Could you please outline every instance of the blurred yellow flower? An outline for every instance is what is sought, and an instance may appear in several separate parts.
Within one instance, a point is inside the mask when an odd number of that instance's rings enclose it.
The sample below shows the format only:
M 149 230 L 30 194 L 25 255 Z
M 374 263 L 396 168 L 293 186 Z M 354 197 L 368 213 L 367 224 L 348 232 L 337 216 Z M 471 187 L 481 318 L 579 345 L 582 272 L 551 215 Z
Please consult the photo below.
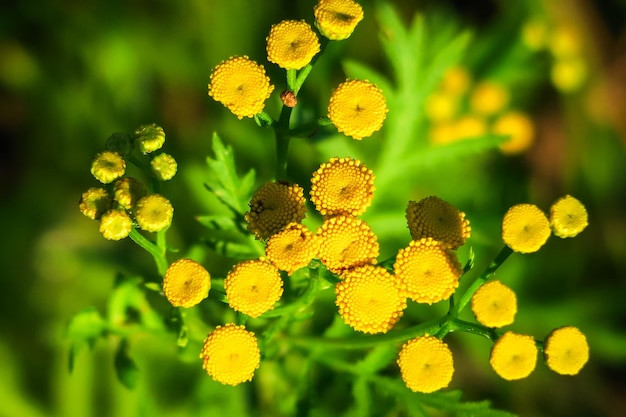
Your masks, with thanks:
M 473 138 L 487 134 L 487 124 L 484 118 L 477 115 L 467 114 L 452 122 L 452 139 L 448 141 L 454 141 Z
M 297 270 L 306 266 L 317 256 L 319 249 L 319 239 L 303 225 L 299 223 L 292 222 L 276 234 L 272 235 L 267 242 L 265 251 L 267 260 L 271 262 L 279 269 L 285 271 L 290 275 Z
M 534 340 L 531 336 L 519 334 L 508 331 L 497 340 L 492 348 L 490 358 L 490 365 L 499 376 L 506 380 L 516 380 L 525 378 L 535 369 L 538 351 Z
M 453 119 L 458 109 L 458 105 L 457 98 L 450 94 L 444 91 L 435 91 L 428 96 L 425 103 L 425 112 L 428 119 L 435 123 L 447 122 Z
M 104 151 L 98 154 L 97 154 L 92 163 L 90 172 L 96 179 L 102 183 L 107 184 L 124 175 L 126 166 L 124 159 L 120 155 L 119 153 L 111 151 Z
M 589 358 L 589 347 L 585 336 L 578 328 L 571 326 L 566 326 L 553 330 L 547 338 L 544 350 L 545 359 L 548 366 L 553 371 L 563 375 L 577 375 L 587 362 Z
M 348 38 L 352 33 L 357 25 L 363 18 L 363 10 L 359 4 L 351 0 L 319 0 L 314 8 L 315 23 L 321 34 L 331 40 L 342 40 Z
M 500 150 L 506 154 L 516 154 L 524 152 L 530 148 L 534 141 L 535 131 L 533 122 L 528 116 L 520 112 L 512 111 L 504 114 L 497 119 L 492 127 L 492 133 L 502 135 L 510 135 L 509 139 L 500 145 Z
M 515 293 L 508 287 L 499 281 L 495 280 L 484 283 L 475 293 L 471 300 L 471 308 L 478 322 L 487 327 L 497 328 L 512 324 L 514 320 L 517 310 L 517 301 Z
M 581 57 L 577 56 L 562 58 L 557 59 L 553 64 L 551 70 L 550 75 L 552 82 L 557 89 L 564 93 L 569 93 L 577 91 L 581 88 L 587 79 L 589 70 L 587 62 Z
M 144 183 L 133 177 L 125 177 L 116 181 L 114 185 L 114 199 L 119 205 L 128 210 L 134 210 L 138 201 L 147 195 L 147 189 Z
M 275 182 L 271 181 L 266 183 L 255 192 L 249 204 L 250 211 L 245 214 L 245 219 L 248 223 L 248 227 L 251 232 L 255 234 L 258 239 L 266 239 L 280 230 L 292 222 L 299 222 L 305 218 L 306 213 L 305 200 L 302 188 L 296 184 L 291 185 L 284 182 Z
M 573 25 L 560 24 L 555 27 L 549 38 L 549 49 L 556 58 L 567 58 L 581 54 L 583 46 L 583 40 L 579 30 Z
M 150 232 L 157 232 L 168 228 L 171 224 L 174 210 L 169 200 L 160 194 L 152 194 L 142 198 L 137 202 L 135 216 L 138 224 L 141 229 Z
M 546 23 L 537 19 L 533 20 L 530 20 L 525 23 L 522 28 L 522 40 L 525 45 L 530 49 L 536 51 L 546 47 L 548 40 L 548 32 Z
M 499 83 L 492 81 L 483 81 L 474 87 L 470 97 L 470 106 L 473 112 L 485 116 L 493 115 L 501 111 L 508 105 L 509 99 L 509 94 L 505 87 Z
M 285 69 L 300 69 L 307 65 L 320 50 L 320 45 L 317 36 L 310 26 L 305 21 L 285 20 L 271 27 L 266 46 L 268 61 L 272 62 Z
M 506 213 L 503 219 L 502 226 L 502 238 L 505 244 L 510 247 L 513 251 L 521 253 L 532 253 L 538 251 L 547 241 L 551 233 L 550 224 L 545 214 L 536 206 L 532 204 L 519 204 L 510 208 Z
M 283 283 L 278 268 L 269 262 L 262 260 L 249 260 L 238 263 L 228 274 L 225 279 L 224 284 L 227 299 L 230 307 L 234 310 L 255 318 L 272 309 L 283 293 Z
M 207 297 L 211 286 L 210 275 L 208 271 L 199 263 L 190 259 L 183 258 L 171 263 L 167 269 L 163 279 L 163 292 L 169 302 L 176 307 L 193 307 L 199 303 Z
M 153 123 L 154 124 L 142 125 L 135 130 L 135 142 L 139 144 L 139 148 L 143 154 L 151 153 L 161 148 L 165 141 L 165 133 L 163 128 Z
M 452 249 L 456 249 L 465 243 L 471 234 L 471 229 L 468 221 L 465 217 L 465 213 L 461 212 L 449 203 L 435 196 L 431 196 L 423 199 L 418 202 L 413 201 L 409 201 L 406 211 L 406 217 L 409 230 L 413 240 L 418 240 L 429 237 L 442 243 Z
M 128 214 L 124 210 L 116 209 L 110 209 L 102 215 L 100 219 L 99 231 L 107 240 L 120 240 L 126 238 L 130 233 L 132 229 L 132 221 Z
M 441 84 L 440 90 L 452 96 L 458 97 L 465 93 L 469 88 L 471 81 L 471 76 L 465 68 L 458 66 L 448 68 L 443 76 L 442 84 Z
M 92 220 L 99 220 L 103 214 L 111 208 L 112 200 L 107 191 L 103 188 L 92 187 L 82 194 L 79 206 L 81 213 Z
M 568 238 L 577 236 L 581 232 L 588 226 L 588 215 L 585 206 L 578 200 L 570 195 L 566 195 L 555 202 L 550 209 L 550 224 L 555 235 L 561 238 Z
M 401 373 L 402 378 L 408 388 L 415 392 L 427 393 L 431 393 L 440 389 L 447 387 L 451 381 L 454 371 L 454 366 L 452 353 L 446 343 L 436 337 L 428 336 L 418 337 L 407 342 L 402 347 L 397 360 Z

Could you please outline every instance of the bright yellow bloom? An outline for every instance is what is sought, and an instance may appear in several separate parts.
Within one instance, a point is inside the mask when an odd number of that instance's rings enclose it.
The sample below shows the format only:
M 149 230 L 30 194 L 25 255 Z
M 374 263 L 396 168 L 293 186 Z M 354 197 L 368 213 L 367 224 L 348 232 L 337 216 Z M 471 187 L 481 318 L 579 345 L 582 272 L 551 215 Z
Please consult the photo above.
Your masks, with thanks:
M 359 4 L 351 0 L 319 0 L 314 9 L 315 23 L 321 34 L 331 40 L 342 40 L 348 38 L 352 33 L 357 25 L 364 17 L 362 8 Z
M 124 159 L 116 152 L 108 151 L 104 151 L 95 156 L 91 166 L 91 173 L 96 179 L 102 183 L 107 184 L 124 175 L 126 166 Z
M 146 196 L 147 192 L 146 186 L 140 181 L 132 177 L 125 177 L 116 181 L 114 185 L 114 199 L 119 205 L 128 210 L 134 209 L 138 201 L 142 198 Z
M 132 229 L 132 221 L 128 214 L 123 210 L 115 209 L 110 209 L 101 216 L 99 230 L 104 237 L 109 240 L 120 240 L 127 237 L 130 233 Z
M 177 163 L 175 159 L 170 155 L 165 153 L 161 153 L 153 158 L 150 162 L 151 171 L 156 178 L 161 181 L 167 181 L 173 178 L 177 171 Z
M 228 385 L 236 385 L 251 380 L 260 363 L 260 352 L 257 339 L 254 333 L 246 330 L 243 325 L 239 326 L 231 323 L 224 326 L 217 326 L 214 331 L 209 334 L 204 342 L 200 357 L 203 361 L 203 367 L 206 371 L 215 381 Z
M 419 303 L 425 303 L 432 304 L 449 298 L 458 286 L 458 281 L 462 272 L 462 268 L 454 252 L 438 241 L 428 238 L 424 238 L 411 241 L 408 247 L 399 250 L 394 265 L 394 269 L 398 284 L 403 290 L 406 296 Z
M 368 81 L 356 80 L 349 80 L 342 83 L 333 91 L 328 108 L 328 116 L 335 127 L 341 132 L 358 140 L 370 136 L 381 128 L 386 117 L 388 109 L 386 104 L 386 100 L 380 89 Z
M 531 20 L 523 24 L 522 31 L 522 41 L 529 49 L 534 50 L 539 50 L 545 47 L 547 43 L 548 39 L 547 32 L 547 26 L 545 22 L 538 20 Z
M 470 101 L 471 109 L 478 114 L 486 116 L 492 115 L 504 109 L 507 105 L 509 101 L 509 93 L 502 85 L 496 82 L 488 81 L 484 81 L 475 86 L 471 94 Z
M 346 214 L 357 216 L 363 213 L 371 204 L 374 190 L 374 174 L 361 161 L 348 158 L 331 158 L 329 162 L 321 164 L 320 168 L 314 173 L 311 182 L 311 201 L 322 215 L 327 216 Z
M 319 258 L 330 271 L 340 273 L 348 269 L 369 264 L 374 264 L 379 253 L 379 245 L 376 236 L 365 221 L 349 216 L 339 216 L 326 219 L 316 233 L 320 239 Z
M 140 149 L 143 154 L 154 152 L 162 147 L 165 141 L 165 133 L 162 127 L 155 124 L 151 124 L 147 125 L 143 125 L 136 129 L 135 134 L 135 139 L 138 144 Z
M 572 56 L 574 57 L 562 58 L 557 60 L 553 63 L 550 74 L 552 82 L 557 89 L 565 94 L 579 90 L 583 85 L 587 79 L 589 70 L 587 62 L 581 56 Z
M 292 222 L 299 222 L 305 218 L 306 213 L 305 200 L 302 188 L 296 184 L 291 185 L 284 182 L 270 182 L 265 184 L 255 192 L 249 204 L 250 211 L 245 214 L 245 219 L 248 223 L 249 230 L 255 234 L 258 239 L 266 239 L 280 230 Z
M 199 263 L 190 259 L 183 258 L 176 261 L 169 265 L 163 279 L 163 290 L 164 294 L 170 303 L 176 307 L 193 307 L 207 297 L 211 286 L 210 275 L 208 271 Z
M 545 214 L 536 206 L 532 204 L 519 204 L 510 208 L 504 216 L 502 224 L 502 238 L 505 244 L 510 247 L 513 251 L 521 253 L 530 253 L 538 251 L 547 241 L 551 233 L 550 224 Z
M 537 360 L 537 348 L 534 340 L 531 336 L 519 334 L 508 331 L 497 340 L 492 348 L 490 358 L 490 365 L 499 376 L 506 380 L 515 380 L 522 379 L 528 376 L 535 368 Z
M 406 305 L 406 298 L 402 296 L 400 291 L 395 284 L 395 278 L 384 268 L 371 265 L 367 265 L 349 270 L 340 276 L 344 279 L 335 286 L 336 298 L 339 313 L 346 323 L 354 329 L 366 333 L 385 333 L 391 329 L 400 318 Z
M 578 55 L 582 52 L 583 43 L 581 37 L 580 31 L 573 25 L 563 25 L 561 24 L 554 29 L 549 40 L 549 49 L 556 58 L 566 58 Z
M 167 228 L 171 225 L 174 210 L 168 199 L 159 194 L 152 194 L 142 198 L 137 202 L 135 214 L 137 222 L 142 230 L 153 232 L 157 232 Z
M 506 154 L 516 154 L 521 153 L 529 149 L 534 141 L 535 131 L 532 120 L 526 115 L 520 112 L 515 111 L 511 111 L 499 117 L 495 122 L 492 128 L 493 134 L 506 135 L 510 135 L 509 139 L 500 145 L 500 150 Z
M 443 80 L 441 84 L 441 90 L 452 96 L 458 97 L 462 94 L 466 92 L 472 80 L 470 75 L 464 67 L 450 67 L 443 75 Z
M 278 269 L 272 264 L 263 260 L 249 260 L 237 264 L 228 274 L 224 282 L 224 285 L 229 306 L 234 310 L 255 318 L 272 309 L 283 293 L 283 283 Z
M 471 301 L 471 308 L 478 322 L 488 327 L 499 328 L 513 323 L 517 310 L 517 301 L 515 293 L 508 287 L 499 281 L 493 280 L 482 285 L 474 294 Z
M 267 243 L 265 251 L 267 260 L 271 262 L 279 269 L 285 271 L 290 275 L 297 270 L 306 266 L 317 256 L 319 248 L 319 239 L 303 225 L 299 223 L 292 222 L 280 231 L 270 237 Z
M 485 120 L 483 117 L 469 114 L 462 117 L 454 121 L 452 125 L 453 129 L 452 134 L 452 141 L 473 138 L 487 134 L 487 125 Z
M 451 94 L 444 91 L 435 91 L 427 97 L 425 105 L 425 112 L 427 117 L 433 122 L 438 123 L 450 121 L 454 118 L 458 108 L 458 102 L 456 97 Z
M 544 350 L 545 359 L 548 366 L 553 371 L 563 375 L 577 375 L 589 359 L 589 347 L 585 336 L 578 328 L 571 326 L 566 326 L 553 330 L 547 338 Z
M 585 206 L 578 200 L 570 195 L 566 195 L 555 202 L 550 209 L 550 223 L 554 234 L 559 237 L 564 238 L 574 237 L 584 230 L 588 225 L 588 215 Z
M 431 126 L 429 130 L 428 137 L 430 142 L 435 145 L 444 145 L 452 142 L 456 140 L 456 134 L 454 124 L 456 122 L 453 121 L 449 122 L 445 122 L 437 123 Z
M 397 362 L 400 368 L 402 378 L 408 388 L 415 392 L 427 393 L 431 393 L 440 389 L 447 387 L 451 381 L 454 371 L 454 366 L 452 353 L 446 343 L 436 337 L 428 336 L 418 337 L 405 343 L 400 351 Z
M 304 21 L 286 20 L 272 26 L 267 41 L 267 51 L 268 61 L 272 62 L 285 69 L 300 69 L 307 65 L 320 50 L 320 45 L 317 36 L 310 26 Z
M 94 187 L 89 189 L 81 195 L 81 200 L 79 204 L 79 208 L 82 214 L 93 220 L 98 220 L 105 212 L 111 208 L 112 199 L 108 193 L 104 188 L 96 188 Z
M 208 94 L 215 100 L 221 103 L 240 119 L 244 117 L 252 117 L 262 111 L 266 100 L 270 95 L 274 88 L 266 74 L 263 66 L 251 60 L 246 56 L 233 57 L 217 65 L 211 74 Z
M 465 243 L 471 234 L 471 229 L 469 225 L 469 221 L 465 217 L 465 213 L 461 212 L 449 203 L 435 196 L 431 196 L 423 199 L 418 202 L 410 201 L 406 210 L 406 216 L 409 230 L 413 240 L 430 237 L 453 249 L 456 249 Z

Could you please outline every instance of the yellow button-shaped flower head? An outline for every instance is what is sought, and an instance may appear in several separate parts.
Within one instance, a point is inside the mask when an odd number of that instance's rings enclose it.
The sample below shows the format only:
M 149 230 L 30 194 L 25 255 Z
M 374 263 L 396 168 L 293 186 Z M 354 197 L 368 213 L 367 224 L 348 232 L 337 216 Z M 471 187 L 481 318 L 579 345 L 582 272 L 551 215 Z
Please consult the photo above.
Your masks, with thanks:
M 470 106 L 474 112 L 485 116 L 489 116 L 497 113 L 504 109 L 508 105 L 509 99 L 509 93 L 502 85 L 496 82 L 488 81 L 483 81 L 476 86 L 472 92 L 470 99 Z
M 517 301 L 515 293 L 508 287 L 499 281 L 493 280 L 482 285 L 474 294 L 471 301 L 471 308 L 478 321 L 485 326 L 497 328 L 505 326 L 513 323 L 517 310 Z
M 538 351 L 534 340 L 531 336 L 519 334 L 508 331 L 497 340 L 492 348 L 490 358 L 490 365 L 499 376 L 506 380 L 516 380 L 525 378 L 535 369 Z
M 107 184 L 124 175 L 126 166 L 125 161 L 119 153 L 111 151 L 104 151 L 95 156 L 91 166 L 91 173 L 96 179 L 102 183 Z
M 362 9 L 360 5 L 352 0 L 319 0 L 314 9 L 315 23 L 321 34 L 331 40 L 342 40 L 348 38 L 352 33 L 357 25 L 364 17 Z
M 156 178 L 161 181 L 167 181 L 173 178 L 177 171 L 177 163 L 175 159 L 170 155 L 165 153 L 161 153 L 155 156 L 150 162 L 151 171 Z
M 469 88 L 471 81 L 471 76 L 466 68 L 456 66 L 448 69 L 444 74 L 440 89 L 446 93 L 457 97 L 465 93 Z
M 335 286 L 336 298 L 336 303 L 339 313 L 346 323 L 356 330 L 366 333 L 385 333 L 391 329 L 400 318 L 406 305 L 406 299 L 396 286 L 395 279 L 387 270 L 381 267 L 370 265 L 360 267 L 349 270 L 340 276 L 344 279 Z
M 144 183 L 133 177 L 125 177 L 116 181 L 114 185 L 114 200 L 122 207 L 128 210 L 134 210 L 138 201 L 147 195 L 147 189 Z
M 141 229 L 150 232 L 157 232 L 167 228 L 171 225 L 174 210 L 169 200 L 160 194 L 152 194 L 142 198 L 137 202 L 135 214 L 136 219 Z
M 317 209 L 323 216 L 330 216 L 343 214 L 357 216 L 363 213 L 371 204 L 374 191 L 374 174 L 361 161 L 348 158 L 331 158 L 329 162 L 323 163 L 317 171 L 312 175 L 310 192 L 311 200 Z
M 585 336 L 578 328 L 571 326 L 566 326 L 554 330 L 547 338 L 544 350 L 545 359 L 548 366 L 553 371 L 563 375 L 577 375 L 589 359 L 589 347 Z
M 221 103 L 240 119 L 244 117 L 252 117 L 262 111 L 266 100 L 270 95 L 274 88 L 266 74 L 263 66 L 245 56 L 233 57 L 217 65 L 211 74 L 208 94 L 215 100 Z
M 272 235 L 267 242 L 265 251 L 267 260 L 271 262 L 279 269 L 285 271 L 290 275 L 297 270 L 306 266 L 317 256 L 319 249 L 319 238 L 300 223 L 292 222 L 276 234 Z
M 555 202 L 550 209 L 550 223 L 554 234 L 559 237 L 564 238 L 574 237 L 584 230 L 588 225 L 588 215 L 585 206 L 578 200 L 570 195 L 566 195 Z
M 89 189 L 84 193 L 82 194 L 79 206 L 80 211 L 87 217 L 93 220 L 99 220 L 103 214 L 111 208 L 112 200 L 106 189 L 93 187 Z
M 386 117 L 388 109 L 386 104 L 386 100 L 380 89 L 368 81 L 356 80 L 349 80 L 342 83 L 333 91 L 328 108 L 328 116 L 335 127 L 341 132 L 358 140 L 370 136 L 381 128 Z
M 120 240 L 127 237 L 130 233 L 132 229 L 132 220 L 124 210 L 116 209 L 110 209 L 101 216 L 99 230 L 104 237 L 109 240 Z
M 243 325 L 239 326 L 231 323 L 224 326 L 218 326 L 206 337 L 200 356 L 203 361 L 203 367 L 210 376 L 216 381 L 226 385 L 237 385 L 251 380 L 260 363 L 260 352 L 257 339 L 253 332 L 246 330 Z
M 510 135 L 509 139 L 499 145 L 501 151 L 506 154 L 518 154 L 524 152 L 530 148 L 534 141 L 535 132 L 532 120 L 526 115 L 520 112 L 512 111 L 503 115 L 496 120 L 492 128 L 492 133 L 500 135 Z
M 161 148 L 165 141 L 165 133 L 162 127 L 155 124 L 150 124 L 146 125 L 143 125 L 136 129 L 135 134 L 135 140 L 138 145 L 141 152 L 145 154 L 153 152 Z
M 510 208 L 504 216 L 502 224 L 502 238 L 505 244 L 510 247 L 513 251 L 521 253 L 532 253 L 538 251 L 547 241 L 551 233 L 550 224 L 545 214 L 536 205 L 530 204 L 519 204 Z
M 166 297 L 171 304 L 176 307 L 192 307 L 196 305 L 206 298 L 210 289 L 211 284 L 209 272 L 199 263 L 190 259 L 182 258 L 170 264 L 164 276 L 163 283 L 163 291 Z
M 263 260 L 249 260 L 237 264 L 228 274 L 224 282 L 224 285 L 229 306 L 234 310 L 255 318 L 272 309 L 283 293 L 283 286 L 279 271 L 273 264 Z
M 320 45 L 317 36 L 311 27 L 304 21 L 286 20 L 272 26 L 267 41 L 267 51 L 268 61 L 272 62 L 285 69 L 300 69 L 307 65 L 320 50 Z
M 394 269 L 398 284 L 403 290 L 406 296 L 419 303 L 425 303 L 432 304 L 449 298 L 454 292 L 458 286 L 459 277 L 462 273 L 462 268 L 454 252 L 438 241 L 428 238 L 411 241 L 408 247 L 399 250 L 394 265 Z
M 295 184 L 291 185 L 284 182 L 268 182 L 255 192 L 249 204 L 250 211 L 245 214 L 245 219 L 248 223 L 248 227 L 251 232 L 255 234 L 258 239 L 266 239 L 280 230 L 292 222 L 300 222 L 306 215 L 305 199 L 303 194 L 303 190 L 299 185 Z
M 318 229 L 316 233 L 320 240 L 319 258 L 329 270 L 335 273 L 340 273 L 348 269 L 369 264 L 374 264 L 379 253 L 379 246 L 376 235 L 372 231 L 369 225 L 364 221 L 351 216 L 339 216 L 326 219 Z
M 450 248 L 455 249 L 464 244 L 471 234 L 471 229 L 469 225 L 469 221 L 465 217 L 465 213 L 461 212 L 449 203 L 435 196 L 431 196 L 423 199 L 418 202 L 410 201 L 406 210 L 406 216 L 409 230 L 413 240 L 417 240 L 429 237 L 439 241 Z
M 423 336 L 411 340 L 405 343 L 401 349 L 397 360 L 401 373 L 402 379 L 409 389 L 415 392 L 427 393 L 431 393 L 440 389 L 447 387 L 451 381 L 454 371 L 453 356 L 447 344 L 438 338 L 431 336 Z

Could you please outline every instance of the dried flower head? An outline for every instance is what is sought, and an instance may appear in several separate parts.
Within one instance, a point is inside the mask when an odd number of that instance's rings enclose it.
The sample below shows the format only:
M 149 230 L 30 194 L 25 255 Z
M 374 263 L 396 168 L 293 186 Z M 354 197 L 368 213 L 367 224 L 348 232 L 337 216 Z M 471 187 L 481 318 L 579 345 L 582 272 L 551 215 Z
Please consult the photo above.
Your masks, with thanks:
M 171 225 L 174 210 L 169 200 L 160 194 L 152 194 L 144 197 L 139 200 L 136 205 L 135 217 L 141 229 L 150 232 L 157 232 L 167 228 Z
M 314 9 L 315 23 L 321 34 L 331 40 L 342 40 L 348 38 L 352 33 L 357 25 L 364 17 L 362 9 L 360 5 L 352 0 L 319 0 Z
M 578 200 L 570 195 L 566 195 L 555 202 L 550 209 L 550 224 L 555 235 L 561 238 L 567 238 L 574 237 L 584 230 L 588 225 L 588 215 L 585 206 Z
M 272 309 L 283 293 L 282 280 L 278 269 L 272 264 L 263 260 L 250 260 L 238 263 L 228 274 L 224 282 L 224 285 L 229 305 L 233 310 L 243 313 L 251 317 L 255 318 Z
M 102 183 L 107 184 L 124 175 L 126 166 L 124 159 L 116 152 L 108 151 L 104 151 L 98 154 L 97 154 L 92 163 L 90 172 L 96 179 Z
M 534 340 L 531 336 L 519 334 L 508 331 L 497 340 L 492 348 L 490 358 L 490 365 L 499 376 L 506 380 L 516 380 L 525 378 L 535 369 L 538 351 Z
M 413 240 L 418 240 L 426 237 L 430 237 L 441 242 L 452 249 L 456 249 L 465 243 L 471 234 L 471 229 L 469 225 L 469 221 L 465 217 L 465 213 L 461 212 L 449 203 L 435 196 L 431 196 L 423 199 L 418 202 L 410 201 L 406 210 L 406 216 L 409 230 Z
M 506 135 L 510 135 L 508 140 L 500 144 L 500 150 L 506 154 L 518 154 L 524 152 L 529 149 L 534 141 L 535 130 L 532 120 L 526 115 L 520 112 L 515 111 L 511 111 L 499 117 L 495 122 L 492 128 L 493 134 Z
M 517 310 L 517 301 L 515 293 L 508 287 L 499 281 L 493 280 L 482 285 L 474 294 L 471 301 L 471 308 L 479 323 L 485 326 L 497 328 L 512 324 L 514 320 Z
M 327 216 L 346 214 L 357 216 L 363 213 L 371 204 L 374 190 L 374 173 L 358 160 L 347 158 L 331 158 L 329 162 L 323 163 L 313 175 L 311 182 L 311 201 L 322 215 Z
M 388 109 L 386 104 L 386 100 L 380 89 L 368 81 L 356 80 L 349 80 L 342 83 L 333 91 L 328 108 L 328 116 L 335 127 L 341 132 L 358 140 L 370 136 L 381 128 L 386 117 Z
M 176 307 L 192 307 L 196 305 L 206 298 L 211 287 L 210 274 L 202 265 L 197 262 L 190 259 L 183 258 L 171 263 L 166 271 L 163 280 L 163 291 L 166 297 L 171 304 Z
M 399 353 L 397 361 L 401 372 L 401 377 L 408 388 L 415 392 L 427 393 L 431 393 L 440 389 L 447 387 L 451 381 L 454 371 L 454 366 L 452 353 L 446 343 L 435 337 L 427 335 L 415 338 L 405 343 Z
M 339 313 L 346 323 L 356 330 L 366 333 L 385 333 L 391 329 L 401 317 L 406 306 L 406 299 L 395 285 L 395 278 L 384 268 L 371 265 L 367 265 L 349 270 L 340 276 L 344 279 L 335 286 L 336 298 Z
M 281 91 L 280 98 L 282 102 L 286 107 L 293 108 L 297 105 L 298 101 L 296 96 L 294 92 L 292 90 L 286 89 L 286 90 Z
M 221 103 L 240 119 L 244 117 L 252 117 L 262 111 L 266 100 L 270 95 L 274 88 L 266 74 L 263 66 L 245 56 L 233 57 L 217 65 L 211 74 L 208 94 L 215 100 Z
M 271 262 L 279 269 L 285 271 L 290 275 L 297 270 L 306 266 L 316 257 L 319 249 L 319 238 L 300 223 L 292 222 L 276 234 L 272 235 L 267 242 L 265 251 L 267 260 Z
M 562 58 L 558 59 L 553 63 L 550 74 L 551 81 L 558 90 L 564 93 L 570 93 L 579 90 L 587 80 L 589 75 L 589 69 L 587 61 L 581 56 L 572 56 L 570 57 Z
M 105 212 L 111 208 L 112 201 L 111 197 L 104 188 L 100 188 L 92 187 L 82 194 L 79 206 L 81 213 L 92 220 L 98 220 Z
M 551 233 L 550 224 L 545 214 L 536 206 L 532 204 L 519 204 L 510 208 L 506 213 L 503 219 L 502 226 L 502 238 L 505 244 L 510 247 L 513 251 L 521 253 L 530 253 L 538 251 L 547 241 Z
M 147 192 L 147 189 L 144 183 L 133 177 L 125 177 L 116 181 L 114 185 L 114 200 L 122 207 L 128 210 L 133 210 L 140 199 L 146 196 Z
M 260 352 L 257 339 L 253 332 L 246 330 L 243 325 L 239 326 L 231 323 L 224 326 L 218 326 L 206 337 L 200 356 L 203 361 L 203 367 L 210 376 L 216 381 L 226 385 L 237 385 L 251 380 L 260 363 Z
M 163 128 L 153 123 L 154 124 L 143 125 L 136 129 L 135 134 L 135 140 L 143 154 L 151 153 L 161 148 L 165 141 L 165 133 Z
M 589 359 L 589 347 L 585 336 L 578 328 L 571 326 L 565 326 L 552 331 L 546 340 L 544 351 L 545 359 L 548 366 L 553 371 L 563 375 L 577 375 Z
M 509 93 L 501 84 L 491 81 L 483 81 L 474 87 L 470 99 L 470 106 L 475 113 L 486 116 L 494 115 L 504 109 L 508 105 L 509 99 Z
M 270 182 L 266 183 L 255 192 L 249 204 L 250 211 L 245 214 L 245 219 L 248 223 L 248 227 L 251 232 L 255 234 L 258 239 L 266 239 L 280 230 L 292 222 L 300 222 L 306 215 L 305 199 L 303 194 L 303 190 L 299 185 L 295 184 L 291 185 L 284 182 Z
M 307 65 L 320 50 L 320 45 L 317 36 L 311 27 L 304 21 L 286 20 L 272 26 L 267 41 L 267 51 L 268 61 L 276 64 L 280 67 L 286 69 L 300 69 Z
M 128 214 L 124 210 L 116 209 L 110 209 L 101 216 L 99 228 L 100 233 L 108 240 L 120 240 L 126 238 L 130 233 L 132 229 L 132 221 Z
M 177 171 L 177 162 L 170 154 L 162 153 L 152 158 L 150 162 L 151 171 L 156 178 L 161 181 L 167 181 L 173 178 Z

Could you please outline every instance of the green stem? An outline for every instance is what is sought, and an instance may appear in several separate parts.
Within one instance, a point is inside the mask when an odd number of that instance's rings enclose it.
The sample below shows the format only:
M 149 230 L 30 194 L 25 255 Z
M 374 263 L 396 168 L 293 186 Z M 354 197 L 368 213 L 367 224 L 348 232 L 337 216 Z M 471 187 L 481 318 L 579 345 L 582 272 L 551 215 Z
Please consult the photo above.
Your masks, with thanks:
M 166 258 L 165 253 L 164 237 L 162 237 L 163 241 L 162 247 L 154 243 L 148 239 L 135 228 L 133 228 L 130 233 L 129 237 L 137 244 L 151 254 L 156 264 L 158 272 L 160 276 L 164 276 L 169 264 Z M 158 234 L 156 239 L 159 239 Z M 163 234 L 165 233 L 163 230 Z
M 287 163 L 288 149 L 290 140 L 289 131 L 289 120 L 293 109 L 283 105 L 277 127 L 275 130 L 276 144 L 276 167 L 275 176 L 277 180 L 287 180 Z
M 449 318 L 447 322 L 447 332 L 450 333 L 456 331 L 460 331 L 481 336 L 493 341 L 497 340 L 500 336 L 498 332 L 494 329 L 486 327 L 480 324 L 466 321 L 455 318 Z

